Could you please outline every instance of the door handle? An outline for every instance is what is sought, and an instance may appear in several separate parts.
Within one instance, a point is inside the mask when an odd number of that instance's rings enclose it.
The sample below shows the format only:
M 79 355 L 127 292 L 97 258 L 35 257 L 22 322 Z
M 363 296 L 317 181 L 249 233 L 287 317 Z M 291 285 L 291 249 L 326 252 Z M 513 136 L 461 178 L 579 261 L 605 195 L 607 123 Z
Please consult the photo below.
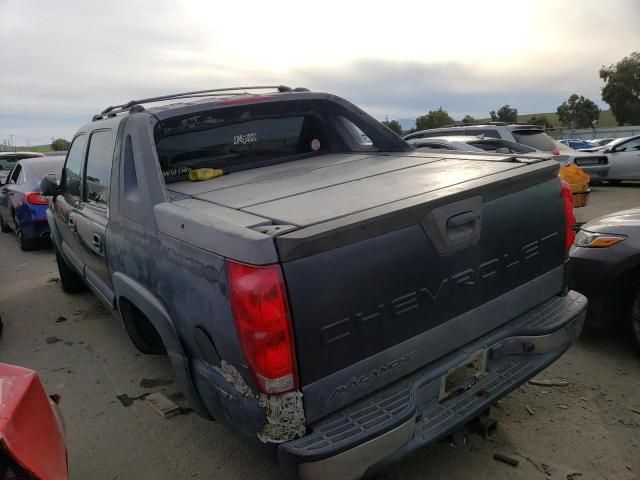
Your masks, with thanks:
M 14 192 L 9 192 L 9 196 L 14 196 Z
M 92 245 L 97 251 L 101 252 L 102 250 L 102 242 L 101 237 L 97 234 L 95 232 L 92 236 Z

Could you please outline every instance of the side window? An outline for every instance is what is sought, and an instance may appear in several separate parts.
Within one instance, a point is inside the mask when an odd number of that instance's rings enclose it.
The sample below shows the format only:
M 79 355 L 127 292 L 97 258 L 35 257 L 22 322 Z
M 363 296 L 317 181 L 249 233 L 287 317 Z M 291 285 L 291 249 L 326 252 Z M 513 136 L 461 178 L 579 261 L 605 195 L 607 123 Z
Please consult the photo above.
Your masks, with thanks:
M 69 151 L 63 171 L 63 175 L 62 188 L 63 194 L 78 198 L 80 197 L 80 192 L 81 184 L 80 175 L 82 163 L 82 157 L 86 140 L 85 135 L 79 135 L 74 139 Z
M 483 135 L 486 137 L 496 138 L 500 138 L 500 136 L 499 132 L 495 129 L 478 129 L 475 128 L 471 129 L 467 129 L 467 134 L 470 135 Z
M 85 201 L 92 204 L 103 206 L 107 205 L 114 148 L 111 130 L 101 130 L 92 134 L 90 138 L 86 163 L 84 182 L 85 182 Z
M 16 165 L 11 173 L 9 180 L 7 183 L 16 184 L 18 183 L 18 180 L 22 171 L 22 167 L 20 164 Z
M 126 199 L 133 202 L 137 202 L 139 200 L 139 196 L 137 176 L 131 136 L 127 135 L 125 143 L 122 174 L 124 195 Z
M 338 119 L 340 122 L 344 132 L 347 139 L 354 143 L 360 147 L 364 147 L 368 149 L 372 149 L 375 147 L 373 141 L 357 126 L 352 122 L 346 118 L 342 116 L 338 116 Z
M 628 151 L 639 150 L 640 148 L 640 139 L 636 139 L 623 144 L 617 149 L 620 151 Z

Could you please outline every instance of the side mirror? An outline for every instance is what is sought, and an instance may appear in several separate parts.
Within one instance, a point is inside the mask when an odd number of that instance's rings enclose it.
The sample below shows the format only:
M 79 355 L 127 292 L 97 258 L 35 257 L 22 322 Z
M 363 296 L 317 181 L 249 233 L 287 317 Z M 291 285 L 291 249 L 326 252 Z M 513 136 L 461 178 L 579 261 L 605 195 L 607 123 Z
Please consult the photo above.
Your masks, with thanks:
M 40 188 L 42 195 L 47 196 L 55 196 L 61 193 L 61 188 L 56 178 L 55 174 L 49 173 L 43 177 L 40 184 Z
M 609 147 L 607 147 L 601 152 L 604 154 L 611 153 L 612 151 L 613 150 Z

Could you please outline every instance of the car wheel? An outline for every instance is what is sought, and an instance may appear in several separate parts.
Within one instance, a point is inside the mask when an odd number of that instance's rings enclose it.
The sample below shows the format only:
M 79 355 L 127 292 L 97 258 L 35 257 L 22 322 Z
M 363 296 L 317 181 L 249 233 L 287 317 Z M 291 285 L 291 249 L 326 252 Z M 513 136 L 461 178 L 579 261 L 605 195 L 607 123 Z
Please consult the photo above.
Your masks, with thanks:
M 640 285 L 637 285 L 633 298 L 633 300 L 629 317 L 629 328 L 631 335 L 632 340 L 638 349 L 640 349 Z
M 9 227 L 4 221 L 3 217 L 0 214 L 0 231 L 3 233 L 8 233 L 10 232 L 10 228 Z
M 82 279 L 66 262 L 62 257 L 54 244 L 54 249 L 60 277 L 62 289 L 68 293 L 75 293 L 86 290 L 86 285 Z
M 25 239 L 16 214 L 14 217 L 15 227 L 15 232 L 17 240 L 21 250 L 25 251 L 29 251 L 35 249 L 35 243 L 33 240 Z

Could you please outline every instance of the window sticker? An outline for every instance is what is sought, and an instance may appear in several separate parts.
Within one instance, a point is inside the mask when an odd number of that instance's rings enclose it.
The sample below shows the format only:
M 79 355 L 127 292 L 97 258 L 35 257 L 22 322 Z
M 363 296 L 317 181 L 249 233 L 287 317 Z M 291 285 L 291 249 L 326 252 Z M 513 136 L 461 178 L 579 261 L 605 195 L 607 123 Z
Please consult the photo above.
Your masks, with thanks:
M 241 135 L 237 135 L 233 137 L 233 144 L 236 145 L 243 145 L 251 143 L 255 143 L 257 140 L 257 134 L 255 133 L 248 133 Z
M 321 148 L 321 144 L 319 140 L 317 139 L 313 139 L 311 142 L 311 148 L 313 151 L 317 151 Z
M 178 168 L 173 168 L 165 170 L 162 171 L 163 175 L 163 177 L 167 178 L 170 177 L 175 177 L 185 175 L 187 175 L 191 169 L 190 167 L 180 167 Z

